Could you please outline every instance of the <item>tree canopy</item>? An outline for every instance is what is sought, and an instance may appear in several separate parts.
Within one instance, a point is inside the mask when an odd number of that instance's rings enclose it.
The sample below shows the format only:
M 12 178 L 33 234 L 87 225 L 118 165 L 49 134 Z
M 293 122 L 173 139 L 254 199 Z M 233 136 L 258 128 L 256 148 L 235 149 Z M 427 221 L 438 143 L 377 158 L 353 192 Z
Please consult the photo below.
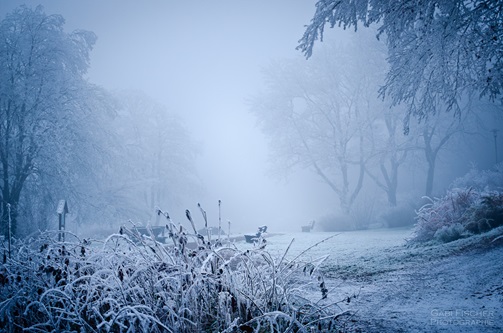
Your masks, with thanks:
M 408 107 L 408 116 L 413 115 L 421 118 L 435 112 L 441 104 L 447 110 L 453 109 L 459 111 L 458 101 L 463 93 L 476 92 L 495 100 L 501 100 L 503 85 L 503 26 L 503 0 L 427 0 L 419 2 L 408 0 L 403 1 L 359 0 L 319 0 L 316 5 L 316 10 L 313 18 L 299 42 L 298 48 L 308 57 L 312 54 L 314 45 L 317 40 L 323 40 L 325 26 L 357 29 L 360 24 L 366 27 L 378 25 L 378 37 L 383 37 L 387 43 L 390 67 L 383 86 L 380 91 L 383 96 L 390 96 L 394 104 L 405 103 Z
M 299 59 L 274 63 L 264 72 L 267 90 L 253 98 L 250 109 L 256 115 L 263 130 L 270 138 L 275 162 L 287 170 L 296 166 L 311 169 L 339 198 L 341 209 L 346 213 L 350 212 L 358 198 L 364 184 L 365 173 L 371 174 L 373 179 L 379 183 L 388 194 L 390 205 L 396 205 L 396 195 L 397 185 L 394 179 L 402 160 L 403 148 L 399 139 L 395 139 L 395 130 L 394 121 L 388 105 L 377 98 L 378 82 L 383 78 L 383 70 L 386 66 L 384 55 L 377 42 L 372 37 L 369 43 L 361 43 L 353 37 L 347 43 L 327 44 L 308 62 Z M 378 123 L 384 123 L 383 115 L 386 115 L 387 129 L 377 130 Z M 381 169 L 371 171 L 375 164 L 379 164 Z M 381 181 L 380 173 L 389 179 Z M 369 49 L 362 49 L 363 45 L 372 45 Z
M 19 201 L 27 178 L 41 170 L 42 158 L 47 151 L 63 143 L 54 139 L 62 135 L 74 115 L 86 107 L 82 94 L 89 88 L 83 77 L 89 65 L 89 53 L 96 39 L 93 33 L 85 31 L 78 31 L 68 34 L 63 31 L 64 19 L 58 15 L 46 15 L 40 6 L 33 10 L 23 6 L 10 13 L 0 24 L 0 99 L 0 167 L 1 179 L 0 184 L 2 208 L 2 220 L 4 228 L 10 212 L 12 221 L 12 231 L 15 235 Z

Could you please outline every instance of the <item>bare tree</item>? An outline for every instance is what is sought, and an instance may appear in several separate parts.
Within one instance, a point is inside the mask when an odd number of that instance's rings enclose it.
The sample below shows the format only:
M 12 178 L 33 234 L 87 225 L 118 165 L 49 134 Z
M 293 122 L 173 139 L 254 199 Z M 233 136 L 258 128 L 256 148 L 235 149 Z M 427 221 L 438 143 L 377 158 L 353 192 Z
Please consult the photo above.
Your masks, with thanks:
M 116 133 L 121 140 L 121 153 L 118 157 L 116 171 L 109 184 L 109 195 L 107 200 L 123 216 L 135 217 L 147 220 L 152 218 L 156 207 L 178 207 L 186 198 L 199 190 L 199 180 L 196 173 L 195 164 L 199 151 L 197 146 L 193 141 L 188 130 L 177 115 L 162 104 L 143 93 L 138 91 L 125 91 L 117 94 L 121 104 L 121 109 L 117 118 L 112 124 Z
M 418 149 L 416 144 L 417 138 L 403 135 L 402 128 L 402 121 L 403 117 L 399 115 L 400 110 L 389 107 L 383 109 L 380 114 L 369 129 L 368 135 L 370 136 L 369 142 L 372 146 L 372 152 L 368 159 L 366 167 L 366 171 L 369 176 L 377 185 L 381 189 L 386 193 L 388 202 L 391 207 L 397 206 L 397 195 L 399 180 L 399 169 L 407 160 L 408 156 Z
M 360 55 L 365 55 L 366 59 L 359 58 L 354 51 L 355 44 L 349 45 L 333 45 L 307 63 L 301 59 L 288 62 L 274 63 L 266 72 L 267 92 L 255 97 L 252 103 L 252 110 L 256 115 L 265 133 L 270 137 L 275 159 L 288 169 L 297 166 L 311 169 L 331 188 L 338 197 L 342 210 L 348 213 L 362 188 L 364 183 L 366 165 L 371 145 L 366 134 L 373 122 L 378 104 L 382 105 L 373 89 L 375 82 L 375 71 L 367 72 L 366 66 L 376 61 L 370 49 Z
M 467 119 L 471 116 L 471 111 L 467 110 L 462 113 L 462 118 L 455 118 L 443 112 L 437 112 L 431 115 L 426 119 L 417 125 L 415 136 L 419 138 L 421 142 L 419 148 L 423 151 L 425 160 L 427 164 L 427 169 L 425 187 L 425 196 L 431 196 L 434 191 L 434 184 L 437 161 L 440 153 L 453 145 L 453 141 L 461 136 L 470 134 L 469 126 L 475 124 Z

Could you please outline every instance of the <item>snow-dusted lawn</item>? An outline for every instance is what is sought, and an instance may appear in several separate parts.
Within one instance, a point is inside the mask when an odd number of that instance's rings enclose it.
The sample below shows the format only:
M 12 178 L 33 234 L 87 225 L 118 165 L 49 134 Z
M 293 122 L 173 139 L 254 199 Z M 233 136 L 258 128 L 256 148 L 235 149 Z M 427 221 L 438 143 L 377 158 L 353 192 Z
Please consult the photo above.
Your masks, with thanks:
M 349 232 L 342 232 L 312 248 L 301 256 L 298 260 L 309 261 L 330 254 L 322 267 L 330 290 L 329 297 L 332 301 L 350 298 L 348 302 L 341 303 L 341 309 L 349 311 L 350 331 L 377 332 L 503 332 L 503 239 L 492 241 L 503 233 L 503 229 L 499 228 L 489 233 L 445 244 L 433 244 L 417 246 L 407 245 L 406 239 L 411 237 L 411 229 L 373 230 Z M 337 233 L 299 233 L 280 234 L 266 239 L 269 252 L 282 256 L 291 241 L 295 238 L 286 257 L 292 259 L 312 245 Z M 243 249 L 252 245 L 239 242 L 237 246 Z
M 301 233 L 269 234 L 264 252 L 238 238 L 231 247 L 191 250 L 181 245 L 177 248 L 139 239 L 135 243 L 127 237 L 131 232 L 111 236 L 105 241 L 55 243 L 49 232 L 30 242 L 16 245 L 13 257 L 0 267 L 0 328 L 12 322 L 29 330 L 44 329 L 66 330 L 90 326 L 112 331 L 124 326 L 136 331 L 164 331 L 168 327 L 176 332 L 191 332 L 199 330 L 231 331 L 242 326 L 261 332 L 261 325 L 275 326 L 280 332 L 293 325 L 305 332 L 311 331 L 324 332 L 335 328 L 344 332 L 502 332 L 503 326 L 503 226 L 488 233 L 445 244 L 412 245 L 405 240 L 411 236 L 411 229 L 376 230 L 334 233 Z
M 330 254 L 328 262 L 333 265 L 354 265 L 356 259 L 362 259 L 370 254 L 375 255 L 384 255 L 392 249 L 398 247 L 402 247 L 411 234 L 411 229 L 400 228 L 398 229 L 383 229 L 359 231 L 339 232 L 315 232 L 305 233 L 301 232 L 280 234 L 266 239 L 267 243 L 267 249 L 272 253 L 283 254 L 293 239 L 293 242 L 287 254 L 287 258 L 293 258 L 310 247 L 320 242 L 322 242 L 304 253 L 300 259 L 314 258 Z M 251 246 L 241 242 L 237 246 Z

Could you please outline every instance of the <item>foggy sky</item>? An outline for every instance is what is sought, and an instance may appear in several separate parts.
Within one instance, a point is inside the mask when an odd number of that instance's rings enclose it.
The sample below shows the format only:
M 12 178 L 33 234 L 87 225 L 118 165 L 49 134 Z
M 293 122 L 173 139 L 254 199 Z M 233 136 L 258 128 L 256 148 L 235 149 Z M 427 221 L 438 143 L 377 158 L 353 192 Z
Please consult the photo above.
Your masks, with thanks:
M 135 89 L 143 91 L 181 116 L 193 137 L 201 147 L 201 155 L 198 159 L 198 170 L 205 189 L 204 195 L 184 204 L 184 208 L 195 210 L 198 201 L 207 210 L 210 224 L 217 225 L 217 200 L 222 199 L 222 216 L 224 221 L 230 220 L 234 231 L 254 231 L 258 225 L 268 224 L 273 231 L 285 230 L 290 224 L 295 228 L 330 211 L 336 203 L 336 197 L 313 176 L 305 172 L 300 172 L 283 179 L 269 176 L 270 158 L 266 141 L 248 110 L 245 99 L 261 89 L 261 70 L 273 59 L 300 56 L 295 48 L 314 11 L 315 0 L 245 1 L 230 0 L 202 1 L 127 1 L 121 0 L 103 1 L 97 0 L 75 1 L 69 0 L 23 1 L 4 0 L 0 5 L 1 17 L 23 3 L 33 7 L 42 3 L 47 14 L 61 14 L 66 20 L 65 28 L 67 32 L 77 29 L 91 30 L 99 37 L 91 55 L 91 66 L 88 75 L 90 81 L 110 90 Z M 170 203 L 159 203 L 162 209 L 171 210 Z M 169 212 L 175 216 L 183 216 L 183 211 L 177 207 L 178 212 Z

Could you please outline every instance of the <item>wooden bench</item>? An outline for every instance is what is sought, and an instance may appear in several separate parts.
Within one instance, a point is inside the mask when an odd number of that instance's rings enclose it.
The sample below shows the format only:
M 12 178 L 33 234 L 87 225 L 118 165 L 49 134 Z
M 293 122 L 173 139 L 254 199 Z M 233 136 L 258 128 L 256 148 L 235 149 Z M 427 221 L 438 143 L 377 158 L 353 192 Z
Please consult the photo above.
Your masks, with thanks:
M 153 235 L 157 241 L 162 242 L 164 243 L 167 238 L 164 234 L 165 234 L 166 227 L 164 226 L 152 226 L 148 227 L 134 227 L 133 229 L 135 230 L 142 236 L 150 237 L 150 233 L 149 229 L 151 230 Z

